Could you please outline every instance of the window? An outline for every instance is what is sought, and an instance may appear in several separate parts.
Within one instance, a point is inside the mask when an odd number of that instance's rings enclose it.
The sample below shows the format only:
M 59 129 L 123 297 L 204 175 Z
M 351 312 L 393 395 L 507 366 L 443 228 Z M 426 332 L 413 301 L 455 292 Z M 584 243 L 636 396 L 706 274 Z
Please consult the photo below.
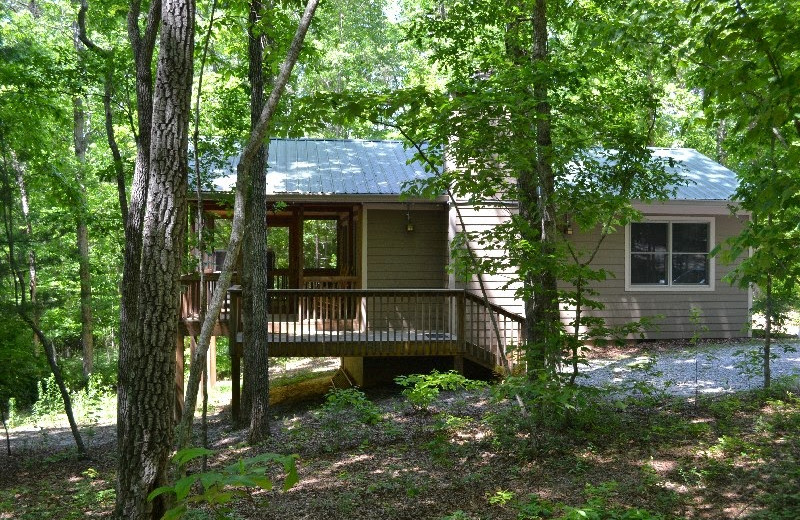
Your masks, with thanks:
M 651 221 L 630 224 L 627 229 L 626 290 L 656 290 L 665 288 L 691 290 L 713 290 L 713 261 L 709 254 L 713 246 L 713 219 L 693 219 L 691 220 Z

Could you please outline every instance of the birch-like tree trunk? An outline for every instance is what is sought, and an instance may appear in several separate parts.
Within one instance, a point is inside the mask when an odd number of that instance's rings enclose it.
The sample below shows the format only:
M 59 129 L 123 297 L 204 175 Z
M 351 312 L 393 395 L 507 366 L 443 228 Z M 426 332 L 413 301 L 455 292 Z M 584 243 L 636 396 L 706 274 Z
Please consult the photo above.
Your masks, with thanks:
M 28 300 L 31 307 L 31 320 L 35 327 L 39 327 L 41 311 L 38 304 L 37 297 L 37 288 L 38 284 L 36 258 L 35 250 L 30 245 L 27 252 L 28 274 Z M 24 171 L 22 165 L 13 160 L 13 167 L 19 192 L 23 219 L 25 224 L 24 231 L 28 240 L 31 241 L 33 237 L 33 231 L 30 219 L 30 212 L 29 199 L 24 178 Z M 40 352 L 41 346 L 38 336 L 33 332 L 33 349 L 34 355 L 38 356 Z
M 114 518 L 129 519 L 161 518 L 167 507 L 164 495 L 148 502 L 148 494 L 158 487 L 168 484 L 168 469 L 173 437 L 175 354 L 178 327 L 177 314 L 180 290 L 179 274 L 185 250 L 188 144 L 193 58 L 195 4 L 193 0 L 164 0 L 162 7 L 159 52 L 153 101 L 149 154 L 140 150 L 137 158 L 146 155 L 148 164 L 146 196 L 142 222 L 140 269 L 136 289 L 136 323 L 126 323 L 126 332 L 135 331 L 135 338 L 127 338 L 125 361 L 127 395 L 118 414 L 122 423 L 117 426 L 124 433 L 119 440 L 118 483 Z M 137 163 L 137 171 L 143 167 Z

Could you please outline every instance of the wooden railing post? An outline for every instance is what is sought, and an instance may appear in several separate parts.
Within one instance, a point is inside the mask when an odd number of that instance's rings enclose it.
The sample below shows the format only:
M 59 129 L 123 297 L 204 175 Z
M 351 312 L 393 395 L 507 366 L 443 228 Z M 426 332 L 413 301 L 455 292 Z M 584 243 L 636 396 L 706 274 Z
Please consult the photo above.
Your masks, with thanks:
M 457 298 L 457 338 L 459 350 L 462 354 L 466 352 L 466 291 L 459 291 Z

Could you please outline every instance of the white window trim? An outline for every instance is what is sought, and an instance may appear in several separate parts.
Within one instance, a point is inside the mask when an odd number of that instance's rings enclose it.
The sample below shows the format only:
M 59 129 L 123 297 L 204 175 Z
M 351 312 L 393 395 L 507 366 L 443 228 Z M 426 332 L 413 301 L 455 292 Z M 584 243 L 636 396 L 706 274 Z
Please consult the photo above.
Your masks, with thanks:
M 715 290 L 716 275 L 715 270 L 715 260 L 713 256 L 709 257 L 709 285 L 645 285 L 631 284 L 631 234 L 630 223 L 625 226 L 625 291 L 638 292 L 711 292 Z M 668 217 L 646 217 L 635 223 L 709 223 L 709 252 L 716 247 L 715 236 L 715 217 L 697 217 L 672 216 Z

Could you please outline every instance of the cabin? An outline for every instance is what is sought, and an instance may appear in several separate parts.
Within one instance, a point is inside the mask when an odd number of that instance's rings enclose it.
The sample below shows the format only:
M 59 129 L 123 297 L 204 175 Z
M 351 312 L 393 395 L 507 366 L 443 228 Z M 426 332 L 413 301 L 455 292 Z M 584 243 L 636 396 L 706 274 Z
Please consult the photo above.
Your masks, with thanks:
M 342 375 L 358 386 L 376 385 L 403 373 L 454 369 L 475 377 L 487 374 L 506 359 L 506 346 L 522 344 L 522 317 L 452 283 L 452 275 L 448 273 L 450 228 L 448 201 L 443 197 L 435 200 L 401 198 L 404 183 L 428 175 L 420 166 L 411 163 L 412 155 L 399 141 L 273 139 L 270 143 L 267 183 L 268 214 L 270 355 L 281 357 L 342 357 Z M 231 348 L 233 371 L 233 414 L 237 414 L 241 349 L 241 287 L 234 285 L 213 334 L 227 337 Z M 229 164 L 215 182 L 215 190 L 204 194 L 202 205 L 206 228 L 221 229 L 230 217 L 235 164 Z M 199 275 L 184 276 L 180 314 L 181 333 L 194 343 L 200 327 Z M 224 256 L 224 250 L 201 258 L 207 295 L 213 291 Z
M 513 347 L 523 344 L 523 308 L 513 292 L 513 273 L 495 273 L 463 282 L 451 272 L 449 246 L 456 233 L 484 229 L 508 218 L 516 209 L 513 203 L 500 201 L 475 210 L 463 200 L 403 198 L 404 184 L 430 175 L 412 160 L 412 152 L 396 141 L 304 139 L 272 139 L 267 176 L 269 273 L 270 356 L 341 356 L 343 377 L 356 385 L 369 386 L 410 371 L 455 369 L 473 376 L 505 364 Z M 645 219 L 606 239 L 596 261 L 615 275 L 596 287 L 606 308 L 598 314 L 615 323 L 655 314 L 664 318 L 644 334 L 646 338 L 679 338 L 692 336 L 691 312 L 699 313 L 711 337 L 740 337 L 749 321 L 749 292 L 729 286 L 722 278 L 731 269 L 709 255 L 715 245 L 740 231 L 744 215 L 732 215 L 728 208 L 736 183 L 735 174 L 691 149 L 657 149 L 653 153 L 681 160 L 692 185 L 680 188 L 675 201 L 639 206 Z M 204 194 L 202 204 L 206 227 L 213 231 L 230 219 L 235 164 L 220 169 L 213 191 Z M 234 370 L 234 414 L 237 406 L 241 347 L 240 286 L 233 285 L 214 334 L 229 337 Z M 184 291 L 181 304 L 181 333 L 193 339 L 199 332 L 199 275 L 183 276 Z M 199 257 L 207 290 L 213 290 L 225 251 Z M 569 240 L 591 242 L 593 233 L 570 233 Z M 470 246 L 479 254 L 495 254 L 475 243 Z

